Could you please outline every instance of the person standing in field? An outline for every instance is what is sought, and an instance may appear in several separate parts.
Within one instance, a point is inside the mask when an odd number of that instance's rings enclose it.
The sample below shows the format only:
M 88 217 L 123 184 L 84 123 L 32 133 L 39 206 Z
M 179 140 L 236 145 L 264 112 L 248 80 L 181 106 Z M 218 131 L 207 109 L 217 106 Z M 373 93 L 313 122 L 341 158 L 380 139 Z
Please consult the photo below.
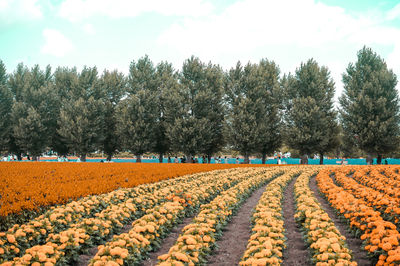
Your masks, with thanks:
M 370 154 L 368 154 L 366 160 L 367 165 L 372 165 L 373 162 L 372 157 Z

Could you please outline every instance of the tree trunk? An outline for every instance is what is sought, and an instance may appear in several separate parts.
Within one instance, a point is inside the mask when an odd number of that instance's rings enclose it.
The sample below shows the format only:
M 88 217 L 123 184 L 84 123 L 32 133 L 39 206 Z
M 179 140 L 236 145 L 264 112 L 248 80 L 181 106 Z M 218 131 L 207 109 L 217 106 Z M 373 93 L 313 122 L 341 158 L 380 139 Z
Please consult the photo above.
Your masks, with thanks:
M 320 153 L 320 165 L 323 165 L 324 158 L 323 157 L 323 153 Z
M 377 164 L 380 165 L 382 161 L 382 155 L 380 154 L 378 154 L 377 160 Z
M 163 154 L 161 151 L 159 154 L 159 163 L 163 163 Z
M 172 157 L 168 156 L 168 163 L 171 163 L 171 158 Z
M 266 153 L 263 153 L 262 156 L 262 164 L 265 164 L 266 160 Z
M 141 154 L 136 154 L 136 163 L 141 163 Z
M 192 156 L 191 155 L 187 155 L 186 162 L 187 163 L 192 163 Z
M 211 156 L 212 158 L 211 154 L 207 154 L 207 160 L 209 165 L 211 162 Z
M 244 156 L 244 164 L 249 164 L 249 156 L 250 155 L 246 154 Z
M 109 162 L 110 162 L 112 158 L 112 154 L 107 154 L 107 156 L 106 160 Z
M 82 162 L 86 162 L 86 154 L 84 154 L 80 156 L 81 163 Z
M 38 156 L 32 156 L 32 161 L 36 161 L 34 162 L 38 161 Z

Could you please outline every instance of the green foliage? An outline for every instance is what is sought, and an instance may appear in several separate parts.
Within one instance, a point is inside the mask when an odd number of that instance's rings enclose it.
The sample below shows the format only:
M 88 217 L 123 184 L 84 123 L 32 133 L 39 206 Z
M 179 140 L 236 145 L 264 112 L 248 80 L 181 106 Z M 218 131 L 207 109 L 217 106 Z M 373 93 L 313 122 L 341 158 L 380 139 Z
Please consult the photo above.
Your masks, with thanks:
M 299 150 L 301 154 L 311 154 L 317 152 L 321 154 L 321 164 L 323 159 L 323 154 L 333 150 L 340 144 L 339 139 L 339 127 L 336 120 L 336 112 L 333 105 L 334 87 L 334 83 L 327 68 L 319 66 L 315 60 L 309 59 L 306 64 L 302 63 L 300 68 L 296 69 L 295 75 L 289 75 L 283 78 L 282 83 L 285 89 L 285 97 L 284 104 L 286 109 L 285 118 L 285 126 L 286 140 L 289 147 Z
M 133 61 L 130 66 L 130 70 L 128 80 L 129 88 L 128 92 L 133 95 L 141 91 L 145 90 L 147 95 L 154 101 L 151 110 L 154 114 L 154 119 L 151 121 L 152 125 L 148 125 L 154 130 L 150 136 L 152 144 L 150 150 L 146 150 L 146 152 L 157 152 L 160 156 L 160 162 L 162 162 L 162 156 L 170 150 L 170 142 L 167 135 L 167 130 L 168 124 L 173 122 L 174 118 L 168 114 L 169 110 L 167 110 L 168 106 L 167 94 L 171 91 L 176 90 L 178 84 L 177 75 L 171 64 L 164 62 L 159 63 L 155 68 L 150 59 L 146 56 L 139 59 L 137 62 Z
M 169 62 L 162 62 L 155 66 L 147 55 L 131 63 L 127 77 L 116 71 L 104 71 L 99 79 L 97 67 L 85 67 L 79 72 L 74 68 L 57 68 L 53 74 L 49 65 L 43 70 L 37 65 L 29 68 L 20 63 L 9 76 L 4 65 L 0 60 L 0 150 L 20 155 L 24 153 L 37 156 L 47 150 L 56 151 L 60 156 L 75 152 L 84 159 L 87 153 L 103 151 L 109 159 L 117 152 L 129 151 L 137 156 L 147 153 L 158 153 L 161 159 L 167 153 L 211 156 L 225 149 L 236 151 L 244 155 L 246 162 L 251 154 L 261 154 L 264 159 L 282 146 L 283 138 L 291 150 L 302 154 L 340 154 L 358 156 L 366 152 L 380 157 L 384 154 L 395 154 L 399 143 L 399 101 L 396 89 L 397 78 L 381 58 L 369 48 L 363 48 L 358 54 L 357 62 L 349 65 L 343 77 L 345 91 L 340 99 L 342 128 L 338 126 L 337 115 L 333 105 L 334 85 L 327 67 L 321 67 L 312 59 L 301 65 L 294 74 L 284 75 L 280 80 L 280 70 L 274 62 L 264 59 L 255 64 L 249 63 L 243 67 L 240 63 L 226 73 L 217 65 L 204 63 L 194 56 L 185 61 L 180 72 L 175 70 Z
M 10 76 L 9 84 L 12 92 L 14 92 L 15 101 L 11 110 L 11 115 L 13 123 L 13 138 L 9 138 L 14 140 L 18 152 L 24 151 L 35 157 L 43 153 L 46 149 L 51 144 L 57 123 L 57 118 L 54 114 L 58 112 L 59 102 L 57 99 L 57 94 L 52 85 L 52 81 L 51 68 L 48 66 L 45 71 L 40 70 L 38 64 L 29 70 L 21 65 L 19 65 L 16 72 Z
M 2 60 L 0 60 L 0 86 L 6 86 L 7 84 L 8 76 L 6 70 L 6 68 Z
M 91 97 L 87 100 L 83 98 L 73 99 L 66 101 L 61 109 L 59 123 L 58 133 L 64 140 L 70 150 L 76 152 L 84 161 L 87 154 L 98 149 L 102 142 L 104 137 L 103 136 L 104 120 L 103 116 L 104 110 L 102 100 L 97 100 Z
M 169 106 L 174 109 L 168 111 L 171 119 L 167 129 L 167 133 L 174 151 L 182 151 L 189 157 L 200 153 L 210 156 L 221 148 L 223 141 L 223 123 L 224 119 L 223 96 L 223 73 L 220 67 L 210 63 L 207 65 L 203 63 L 197 58 L 192 57 L 184 62 L 179 78 L 181 86 L 177 86 L 167 95 L 167 102 L 176 102 L 175 107 Z
M 77 87 L 79 86 L 78 77 L 78 73 L 76 69 L 77 68 L 72 68 L 72 69 L 64 67 L 63 68 L 59 67 L 58 67 L 54 73 L 54 84 L 60 98 L 64 100 L 69 99 L 71 98 L 73 93 L 71 92 L 78 90 Z
M 103 146 L 102 148 L 107 156 L 107 159 L 110 160 L 113 155 L 121 145 L 119 140 L 117 136 L 117 132 L 116 127 L 118 114 L 116 112 L 117 106 L 126 92 L 126 80 L 123 74 L 116 71 L 110 72 L 105 70 L 98 83 L 99 88 L 101 92 L 104 105 L 104 133 Z
M 18 121 L 14 127 L 14 132 L 16 139 L 18 145 L 24 150 L 30 153 L 33 157 L 40 156 L 45 149 L 47 144 L 47 140 L 42 137 L 46 135 L 47 128 L 43 125 L 41 116 L 34 107 L 28 107 L 26 111 L 27 115 L 21 117 L 16 121 Z
M 147 56 L 139 59 L 138 62 L 132 61 L 130 65 L 128 80 L 128 95 L 127 99 L 123 100 L 118 108 L 117 129 L 118 133 L 122 140 L 122 144 L 124 148 L 129 150 L 137 156 L 137 162 L 141 162 L 141 155 L 146 152 L 154 150 L 156 139 L 159 135 L 156 134 L 160 129 L 158 122 L 159 120 L 160 108 L 159 93 L 156 78 L 156 71 L 152 62 Z
M 10 137 L 12 133 L 11 110 L 13 102 L 13 98 L 12 93 L 7 86 L 8 74 L 7 76 L 6 69 L 4 64 L 0 59 L 0 118 L 1 116 L 0 123 L 0 151 L 6 150 L 10 141 Z
M 144 57 L 139 59 L 138 62 L 132 61 L 130 65 L 129 71 L 128 82 L 128 91 L 130 94 L 134 94 L 141 90 L 146 90 L 155 91 L 157 88 L 155 77 L 155 70 L 154 66 L 152 62 L 147 55 Z
M 244 156 L 247 162 L 250 153 L 261 153 L 265 163 L 266 155 L 272 153 L 280 146 L 282 141 L 281 128 L 281 120 L 280 116 L 281 100 L 279 93 L 280 84 L 279 83 L 279 69 L 275 63 L 264 59 L 257 64 L 248 64 L 243 68 L 239 62 L 235 68 L 230 70 L 226 79 L 226 89 L 229 102 L 231 115 L 228 121 L 228 129 L 234 148 L 240 151 Z
M 57 111 L 53 114 L 57 121 L 60 121 L 60 114 L 61 106 L 65 103 L 69 101 L 73 98 L 73 91 L 76 91 L 79 85 L 78 78 L 78 74 L 76 68 L 68 69 L 70 68 L 64 68 L 58 67 L 54 73 L 53 87 L 57 94 L 57 98 L 59 102 L 59 107 Z M 59 134 L 60 128 L 60 123 L 57 123 L 56 128 L 52 141 L 51 148 L 60 155 L 68 155 L 69 149 L 65 139 Z
M 153 138 L 156 115 L 153 111 L 156 106 L 156 102 L 154 98 L 154 94 L 146 90 L 140 90 L 136 93 L 131 95 L 126 99 L 122 101 L 118 108 L 117 129 L 118 134 L 121 138 L 122 144 L 124 148 L 130 150 L 133 154 L 137 155 L 139 161 L 142 154 L 153 149 Z
M 230 114 L 229 127 L 230 136 L 234 149 L 238 150 L 241 154 L 248 158 L 252 152 L 254 152 L 256 148 L 257 137 L 256 130 L 255 131 L 257 125 L 254 108 L 254 103 L 249 99 L 244 97 L 235 100 L 233 109 Z
M 60 115 L 58 119 L 58 126 L 56 131 L 60 136 L 62 140 L 61 144 L 65 144 L 69 150 L 78 154 L 84 161 L 87 154 L 99 149 L 102 145 L 104 138 L 104 113 L 105 109 L 101 89 L 98 83 L 97 73 L 97 67 L 92 68 L 84 67 L 78 75 L 75 75 L 75 69 L 70 70 L 66 69 L 60 69 L 55 78 L 63 85 L 60 89 L 67 98 L 62 98 L 62 106 L 60 110 Z
M 356 64 L 350 63 L 343 75 L 344 91 L 340 99 L 340 103 L 342 108 L 340 113 L 343 126 L 344 133 L 351 143 L 366 152 L 380 156 L 398 148 L 399 124 L 399 103 L 398 94 L 396 89 L 397 79 L 394 73 L 388 69 L 386 63 L 374 52 L 369 48 L 365 47 L 358 52 Z
M 168 123 L 173 123 L 174 119 L 170 116 L 168 119 L 168 113 L 173 116 L 174 114 L 174 106 L 170 106 L 167 100 L 169 91 L 173 91 L 179 86 L 176 72 L 170 63 L 165 62 L 161 62 L 156 68 L 155 77 L 157 86 L 154 92 L 156 97 L 157 106 L 155 111 L 157 115 L 154 136 L 155 137 L 154 142 L 153 151 L 159 154 L 161 158 L 163 154 L 164 154 L 170 151 L 170 142 L 168 138 L 167 133 Z M 162 157 L 159 162 L 162 162 Z

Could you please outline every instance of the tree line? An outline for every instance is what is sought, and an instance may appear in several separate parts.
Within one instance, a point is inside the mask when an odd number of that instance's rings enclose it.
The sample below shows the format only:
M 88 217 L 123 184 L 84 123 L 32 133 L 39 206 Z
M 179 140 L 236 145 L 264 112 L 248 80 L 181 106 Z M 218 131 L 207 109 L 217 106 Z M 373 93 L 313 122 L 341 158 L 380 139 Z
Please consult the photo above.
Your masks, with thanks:
M 131 62 L 127 76 L 117 70 L 98 73 L 97 67 L 84 67 L 80 72 L 75 68 L 60 67 L 53 71 L 49 65 L 43 70 L 37 64 L 31 69 L 20 63 L 12 73 L 7 73 L 4 63 L 0 60 L 0 151 L 14 154 L 21 158 L 22 154 L 30 154 L 34 159 L 47 150 L 52 150 L 60 156 L 75 153 L 84 161 L 90 152 L 103 151 L 109 161 L 116 152 L 128 151 L 134 154 L 139 163 L 143 154 L 149 152 L 159 154 L 160 160 L 167 154 L 184 153 L 190 163 L 192 156 L 199 155 L 209 157 L 227 147 L 239 152 L 248 164 L 250 155 L 260 155 L 264 164 L 267 156 L 285 145 L 301 154 L 320 154 L 321 164 L 326 153 L 337 151 L 352 154 L 357 150 L 373 156 L 377 156 L 379 164 L 383 156 L 397 149 L 399 141 L 399 100 L 396 88 L 397 78 L 381 57 L 369 48 L 365 47 L 357 52 L 357 61 L 349 64 L 343 76 L 344 91 L 340 98 L 338 109 L 334 105 L 335 84 L 327 67 L 321 66 L 313 59 L 301 64 L 294 73 L 281 75 L 279 67 L 275 62 L 263 58 L 260 62 L 243 65 L 239 62 L 227 72 L 218 65 L 203 62 L 194 56 L 184 61 L 182 68 L 176 71 L 169 62 L 162 62 L 156 65 L 146 56 Z

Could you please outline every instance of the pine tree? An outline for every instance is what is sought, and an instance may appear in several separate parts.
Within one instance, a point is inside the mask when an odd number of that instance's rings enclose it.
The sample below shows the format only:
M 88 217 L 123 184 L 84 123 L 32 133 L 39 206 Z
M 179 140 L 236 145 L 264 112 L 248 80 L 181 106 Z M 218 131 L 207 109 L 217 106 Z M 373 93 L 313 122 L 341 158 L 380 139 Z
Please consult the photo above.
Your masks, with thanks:
M 280 111 L 281 105 L 281 101 L 279 95 L 280 86 L 279 81 L 279 77 L 280 71 L 277 65 L 273 62 L 264 59 L 256 66 L 255 84 L 255 94 L 253 100 L 257 109 L 256 116 L 257 120 L 256 135 L 257 136 L 256 151 L 262 154 L 262 163 L 264 164 L 266 160 L 266 155 L 272 153 L 280 147 L 282 143 L 281 124 L 281 115 Z
M 13 97 L 12 93 L 7 85 L 8 77 L 4 63 L 0 59 L 0 118 L 1 116 L 0 123 L 0 152 L 8 149 L 9 147 L 10 138 L 12 133 L 12 129 L 11 110 L 13 103 Z
M 257 138 L 257 134 L 255 129 L 257 128 L 257 119 L 255 113 L 254 103 L 248 98 L 244 97 L 240 97 L 235 100 L 234 105 L 231 111 L 228 122 L 228 126 L 230 134 L 230 140 L 233 145 L 234 149 L 238 150 L 244 157 L 244 163 L 249 163 L 249 159 L 250 155 L 254 152 L 256 148 Z
M 47 145 L 48 141 L 46 140 L 47 130 L 48 130 L 43 123 L 43 119 L 33 106 L 29 106 L 26 111 L 27 115 L 19 118 L 18 121 L 14 127 L 14 132 L 16 139 L 18 145 L 24 150 L 30 153 L 30 154 L 35 161 L 44 151 Z
M 13 94 L 15 101 L 22 101 L 22 96 L 25 86 L 27 82 L 26 78 L 27 79 L 29 75 L 29 69 L 21 63 L 20 62 L 17 66 L 16 70 L 10 75 L 8 81 L 8 85 Z
M 223 141 L 222 131 L 223 127 L 224 114 L 223 107 L 223 73 L 220 67 L 210 64 L 206 65 L 197 58 L 192 57 L 184 62 L 179 78 L 180 85 L 175 88 L 173 92 L 169 93 L 170 98 L 166 101 L 176 102 L 174 120 L 167 129 L 167 133 L 174 151 L 181 151 L 185 153 L 188 159 L 187 162 L 192 162 L 192 157 L 197 154 L 201 153 L 211 157 L 212 153 L 218 151 L 222 145 Z
M 36 65 L 30 70 L 25 69 L 22 73 L 18 71 L 25 68 L 20 64 L 15 74 L 10 77 L 11 86 L 14 90 L 16 100 L 11 110 L 11 114 L 13 123 L 13 137 L 11 140 L 15 142 L 16 146 L 20 151 L 24 151 L 31 154 L 35 160 L 51 144 L 52 136 L 56 126 L 56 119 L 53 112 L 57 112 L 59 104 L 56 93 L 53 89 L 51 82 L 51 68 L 48 66 L 44 72 Z
M 101 91 L 103 101 L 104 105 L 104 132 L 103 149 L 107 157 L 107 161 L 110 161 L 114 153 L 121 147 L 119 137 L 118 139 L 116 126 L 117 122 L 117 115 L 116 110 L 119 103 L 126 92 L 126 80 L 123 74 L 119 72 L 115 71 L 111 72 L 108 71 L 104 71 L 99 81 L 98 85 Z
M 75 152 L 81 157 L 81 161 L 86 161 L 86 157 L 88 153 L 100 150 L 104 139 L 104 104 L 100 87 L 98 84 L 97 67 L 90 68 L 84 67 L 75 81 L 73 73 L 70 73 L 71 79 L 65 79 L 70 82 L 73 86 L 69 87 L 65 84 L 67 99 L 63 100 L 59 118 L 57 131 L 69 148 L 69 150 Z
M 59 105 L 58 110 L 54 112 L 54 116 L 57 122 L 56 129 L 54 132 L 54 134 L 51 146 L 52 148 L 58 155 L 65 156 L 69 153 L 69 147 L 67 144 L 67 140 L 59 134 L 61 123 L 59 123 L 60 119 L 61 108 L 67 103 L 70 103 L 74 97 L 73 93 L 79 85 L 78 76 L 79 76 L 76 68 L 64 68 L 58 67 L 54 73 L 54 89 L 58 97 Z
M 282 139 L 281 134 L 280 104 L 279 89 L 279 69 L 274 63 L 264 59 L 258 64 L 248 64 L 243 68 L 239 61 L 236 68 L 231 69 L 227 76 L 226 87 L 227 94 L 230 105 L 229 107 L 231 114 L 228 120 L 228 126 L 233 146 L 245 157 L 245 163 L 249 163 L 249 156 L 253 153 L 260 153 L 262 156 L 262 163 L 265 163 L 266 155 L 271 153 L 279 147 Z
M 153 110 L 157 107 L 154 95 L 150 91 L 142 89 L 131 95 L 120 103 L 117 112 L 118 113 L 117 120 L 117 131 L 122 141 L 123 147 L 136 155 L 136 162 L 140 163 L 142 154 L 152 150 L 154 145 L 153 138 L 156 115 Z
M 168 92 L 175 90 L 178 86 L 178 78 L 176 72 L 170 63 L 166 62 L 162 62 L 157 65 L 155 75 L 156 86 L 156 90 L 154 91 L 157 103 L 156 112 L 157 116 L 155 124 L 154 144 L 153 151 L 159 154 L 159 162 L 162 163 L 164 154 L 170 151 L 171 147 L 170 142 L 167 135 L 167 128 L 173 123 L 174 119 L 168 119 L 168 113 L 174 114 L 175 106 L 168 102 Z M 170 110 L 166 109 L 170 106 Z
M 130 65 L 129 71 L 128 82 L 128 91 L 130 94 L 134 94 L 141 90 L 148 90 L 153 92 L 157 90 L 157 84 L 155 76 L 156 71 L 152 62 L 147 55 L 141 58 L 137 61 L 132 61 Z
M 377 155 L 378 159 L 377 161 L 379 165 L 383 155 L 395 150 L 398 146 L 399 128 L 400 117 L 399 116 L 399 101 L 398 94 L 396 89 L 397 79 L 393 71 L 388 69 L 386 64 L 383 59 L 369 48 L 365 47 L 357 53 L 357 62 L 349 64 L 343 76 L 344 91 L 340 99 L 340 103 L 342 108 L 340 113 L 343 126 L 344 133 L 351 142 L 362 150 L 372 155 Z
M 23 92 L 26 84 L 29 73 L 29 69 L 21 63 L 17 65 L 16 70 L 9 76 L 7 84 L 9 89 L 11 90 L 14 104 L 17 102 L 22 102 Z M 11 121 L 11 125 L 12 129 L 10 133 L 7 151 L 11 153 L 16 154 L 19 160 L 22 159 L 22 153 L 24 152 L 21 147 L 17 143 L 13 132 L 13 128 L 16 124 L 16 122 L 20 118 L 15 116 L 13 107 L 11 111 L 11 116 L 14 117 Z
M 88 99 L 80 98 L 76 99 L 72 99 L 65 103 L 61 109 L 58 132 L 65 140 L 70 150 L 75 152 L 79 156 L 81 161 L 86 161 L 86 157 L 88 153 L 98 150 L 103 140 L 103 136 L 104 120 L 103 115 L 104 111 L 103 104 L 100 100 L 97 100 L 92 97 Z
M 123 142 L 123 147 L 130 150 L 136 157 L 136 162 L 141 162 L 141 157 L 143 153 L 153 151 L 155 146 L 156 126 L 158 110 L 159 105 L 158 100 L 157 85 L 155 73 L 156 71 L 152 62 L 147 55 L 137 61 L 132 61 L 130 65 L 128 80 L 128 94 L 127 99 L 122 102 L 118 112 L 120 113 L 117 124 L 118 131 Z
M 198 152 L 207 156 L 209 163 L 211 160 L 211 156 L 215 153 L 221 150 L 222 147 L 225 143 L 223 134 L 225 115 L 225 111 L 223 99 L 223 77 L 224 79 L 223 70 L 219 67 L 210 63 L 204 67 L 204 89 L 198 93 L 195 99 L 194 108 L 197 118 L 205 118 L 206 127 L 201 136 L 203 139 L 203 144 L 199 147 Z
M 285 133 L 286 131 L 286 140 L 289 147 L 299 150 L 301 154 L 311 154 L 316 152 L 320 154 L 320 164 L 323 164 L 323 157 L 325 153 L 333 150 L 340 144 L 338 139 L 339 129 L 336 119 L 336 113 L 333 105 L 334 87 L 334 83 L 327 68 L 319 66 L 315 60 L 309 59 L 306 64 L 302 63 L 300 68 L 296 69 L 295 75 L 289 75 L 283 79 L 286 95 L 285 99 L 286 112 L 285 116 L 286 124 Z

